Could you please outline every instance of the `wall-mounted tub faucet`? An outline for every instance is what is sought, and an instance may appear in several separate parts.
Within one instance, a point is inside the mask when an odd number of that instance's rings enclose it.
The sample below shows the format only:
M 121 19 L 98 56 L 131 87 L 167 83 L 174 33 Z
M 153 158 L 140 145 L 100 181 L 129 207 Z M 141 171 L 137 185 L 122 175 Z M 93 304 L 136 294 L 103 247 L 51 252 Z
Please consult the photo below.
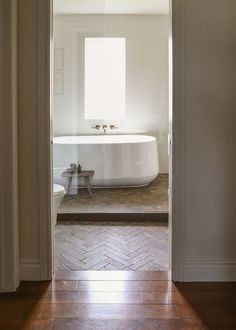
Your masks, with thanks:
M 91 129 L 94 129 L 99 130 L 101 126 L 100 125 L 96 125 L 91 127 L 93 128 Z
M 110 124 L 110 128 L 111 130 L 118 129 L 118 126 L 116 126 L 112 124 L 111 126 Z
M 105 134 L 108 127 L 107 125 L 104 125 L 102 126 L 104 133 Z

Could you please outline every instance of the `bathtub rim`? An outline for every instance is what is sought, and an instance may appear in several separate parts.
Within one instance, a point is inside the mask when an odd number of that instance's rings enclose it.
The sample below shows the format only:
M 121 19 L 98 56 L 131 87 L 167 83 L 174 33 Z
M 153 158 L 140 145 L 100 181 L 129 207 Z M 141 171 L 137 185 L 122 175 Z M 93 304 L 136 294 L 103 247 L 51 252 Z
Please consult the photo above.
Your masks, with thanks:
M 151 143 L 156 142 L 157 144 L 158 140 L 157 137 L 149 135 L 127 134 L 94 134 L 92 135 L 69 135 L 57 136 L 53 137 L 53 145 L 111 145 L 128 144 L 132 144 Z M 63 141 L 63 139 L 75 138 L 79 137 L 88 138 L 94 137 L 96 139 L 93 141 Z M 115 139 L 112 141 L 104 141 L 104 138 L 108 137 L 112 137 L 111 136 Z M 125 141 L 121 139 L 120 142 L 118 137 L 119 137 L 127 138 L 127 142 L 125 139 Z M 132 137 L 136 137 L 139 139 L 135 140 L 129 139 Z

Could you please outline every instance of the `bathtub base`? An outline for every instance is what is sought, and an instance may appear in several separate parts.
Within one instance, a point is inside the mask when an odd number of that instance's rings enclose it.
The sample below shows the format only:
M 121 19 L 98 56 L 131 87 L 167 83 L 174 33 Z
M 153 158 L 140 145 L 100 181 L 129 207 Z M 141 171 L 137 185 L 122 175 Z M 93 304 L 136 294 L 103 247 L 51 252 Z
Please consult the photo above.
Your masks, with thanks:
M 95 179 L 91 178 L 91 187 L 96 189 L 107 188 L 127 188 L 144 187 L 148 185 L 154 180 L 156 179 L 157 175 L 153 175 L 153 176 L 138 178 L 117 178 L 101 179 L 97 178 Z M 72 182 L 70 186 L 70 193 L 75 193 L 81 188 L 87 188 L 87 186 L 83 179 L 84 178 L 73 178 Z M 66 186 L 66 180 L 57 173 L 59 175 L 54 176 L 54 182 L 58 184 Z

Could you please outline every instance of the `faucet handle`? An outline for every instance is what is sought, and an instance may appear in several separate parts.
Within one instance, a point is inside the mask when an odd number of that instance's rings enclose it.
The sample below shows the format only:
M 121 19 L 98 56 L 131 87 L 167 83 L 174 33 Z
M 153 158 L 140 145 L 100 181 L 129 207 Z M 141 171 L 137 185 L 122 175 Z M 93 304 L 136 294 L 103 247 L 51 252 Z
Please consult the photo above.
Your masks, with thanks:
M 100 129 L 100 125 L 96 125 L 91 127 L 93 128 L 91 129 L 94 129 L 99 130 Z
M 118 126 L 116 126 L 112 124 L 111 126 L 110 124 L 110 128 L 111 130 L 118 129 Z

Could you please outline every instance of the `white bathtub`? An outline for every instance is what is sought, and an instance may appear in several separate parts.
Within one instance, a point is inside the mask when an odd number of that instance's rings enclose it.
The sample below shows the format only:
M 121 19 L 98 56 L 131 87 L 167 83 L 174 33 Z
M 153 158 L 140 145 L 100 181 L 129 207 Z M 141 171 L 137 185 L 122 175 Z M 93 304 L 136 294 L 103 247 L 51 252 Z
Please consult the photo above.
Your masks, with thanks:
M 95 172 L 91 182 L 94 187 L 115 186 L 140 186 L 147 185 L 156 178 L 159 172 L 158 150 L 156 138 L 151 136 L 139 135 L 91 135 L 89 136 L 71 136 L 55 137 L 53 140 L 54 144 L 53 153 L 53 168 L 54 182 L 60 184 L 65 184 L 65 179 L 61 175 L 64 170 L 72 163 L 80 163 L 83 170 L 94 170 Z M 78 182 L 78 178 L 74 178 L 72 184 L 72 188 L 77 188 L 84 185 L 83 181 Z

